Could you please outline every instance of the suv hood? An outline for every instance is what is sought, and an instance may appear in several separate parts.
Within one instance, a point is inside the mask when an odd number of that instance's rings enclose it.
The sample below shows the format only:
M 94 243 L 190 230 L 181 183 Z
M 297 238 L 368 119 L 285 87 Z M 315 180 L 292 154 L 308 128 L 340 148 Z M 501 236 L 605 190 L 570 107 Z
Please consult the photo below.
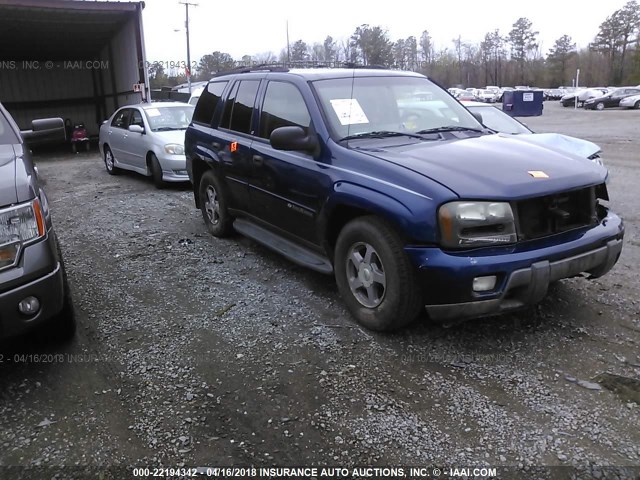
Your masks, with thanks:
M 16 188 L 15 159 L 16 155 L 12 145 L 0 145 L 0 207 L 16 203 L 18 200 Z
M 408 145 L 377 148 L 369 143 L 370 148 L 359 149 L 371 155 L 398 165 L 438 182 L 462 198 L 508 200 L 544 195 L 549 193 L 603 183 L 608 171 L 593 162 L 543 146 L 497 135 L 484 135 L 479 137 L 440 141 L 426 141 Z M 549 178 L 534 178 L 528 171 L 543 171 Z

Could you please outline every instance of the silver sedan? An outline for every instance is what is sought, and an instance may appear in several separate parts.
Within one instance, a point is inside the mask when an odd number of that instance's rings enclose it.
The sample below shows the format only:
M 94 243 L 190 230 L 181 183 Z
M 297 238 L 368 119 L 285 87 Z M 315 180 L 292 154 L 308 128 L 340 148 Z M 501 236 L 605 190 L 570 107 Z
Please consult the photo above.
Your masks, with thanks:
M 148 176 L 152 176 L 156 186 L 161 189 L 166 182 L 189 182 L 184 151 L 185 131 L 193 117 L 194 106 L 177 102 L 158 102 L 124 106 L 119 109 L 100 126 L 99 147 L 108 173 L 114 175 L 121 170 L 130 170 Z

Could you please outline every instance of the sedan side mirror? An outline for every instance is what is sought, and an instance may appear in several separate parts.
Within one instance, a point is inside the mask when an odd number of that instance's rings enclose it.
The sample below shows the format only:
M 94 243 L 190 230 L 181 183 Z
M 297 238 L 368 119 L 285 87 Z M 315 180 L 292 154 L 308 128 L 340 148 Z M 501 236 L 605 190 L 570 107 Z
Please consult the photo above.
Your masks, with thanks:
M 312 152 L 316 150 L 318 146 L 318 143 L 315 135 L 306 132 L 302 127 L 296 126 L 287 126 L 274 129 L 270 136 L 270 143 L 273 148 L 280 150 L 301 151 Z
M 138 125 L 130 125 L 128 128 L 129 131 L 135 133 L 144 134 L 145 132 L 144 128 Z

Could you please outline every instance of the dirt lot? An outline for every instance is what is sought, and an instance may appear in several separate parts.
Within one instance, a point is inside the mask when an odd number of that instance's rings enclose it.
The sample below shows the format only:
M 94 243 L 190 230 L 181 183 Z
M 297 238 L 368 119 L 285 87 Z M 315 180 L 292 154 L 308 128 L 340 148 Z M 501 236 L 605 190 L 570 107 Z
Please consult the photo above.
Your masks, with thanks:
M 426 465 L 469 467 L 497 466 L 502 478 L 531 478 L 535 466 L 568 466 L 574 469 L 548 469 L 541 477 L 583 472 L 583 478 L 629 478 L 633 472 L 612 467 L 640 467 L 640 393 L 631 387 L 621 395 L 593 382 L 603 371 L 640 379 L 640 187 L 640 111 L 575 111 L 549 102 L 542 117 L 523 119 L 533 130 L 566 133 L 598 142 L 611 175 L 610 190 L 612 208 L 625 218 L 627 230 L 622 257 L 613 272 L 599 280 L 571 279 L 556 285 L 541 305 L 513 315 L 470 322 L 448 329 L 423 321 L 395 335 L 379 335 L 358 328 L 342 305 L 333 279 L 298 267 L 242 237 L 222 241 L 208 235 L 187 185 L 157 191 L 149 180 L 135 175 L 108 176 L 98 154 L 46 154 L 36 158 L 51 202 L 79 316 L 79 334 L 72 344 L 49 346 L 33 336 L 0 343 L 0 466 L 94 466 L 103 475 L 112 465 L 165 466 L 280 465 Z

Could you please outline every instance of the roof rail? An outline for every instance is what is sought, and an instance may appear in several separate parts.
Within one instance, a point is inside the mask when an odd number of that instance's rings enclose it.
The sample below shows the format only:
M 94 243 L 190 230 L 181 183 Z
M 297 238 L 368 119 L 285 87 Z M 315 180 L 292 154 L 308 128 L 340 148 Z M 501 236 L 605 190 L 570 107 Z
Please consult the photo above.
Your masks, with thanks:
M 344 68 L 357 69 L 386 69 L 390 68 L 383 65 L 374 64 L 370 65 L 363 65 L 352 62 L 345 62 L 343 65 Z
M 282 72 L 287 72 L 290 70 L 280 65 L 266 64 L 267 63 L 253 66 L 241 66 L 233 68 L 228 70 L 218 72 L 212 77 L 214 78 L 227 75 L 243 73 L 247 73 L 259 71 Z

